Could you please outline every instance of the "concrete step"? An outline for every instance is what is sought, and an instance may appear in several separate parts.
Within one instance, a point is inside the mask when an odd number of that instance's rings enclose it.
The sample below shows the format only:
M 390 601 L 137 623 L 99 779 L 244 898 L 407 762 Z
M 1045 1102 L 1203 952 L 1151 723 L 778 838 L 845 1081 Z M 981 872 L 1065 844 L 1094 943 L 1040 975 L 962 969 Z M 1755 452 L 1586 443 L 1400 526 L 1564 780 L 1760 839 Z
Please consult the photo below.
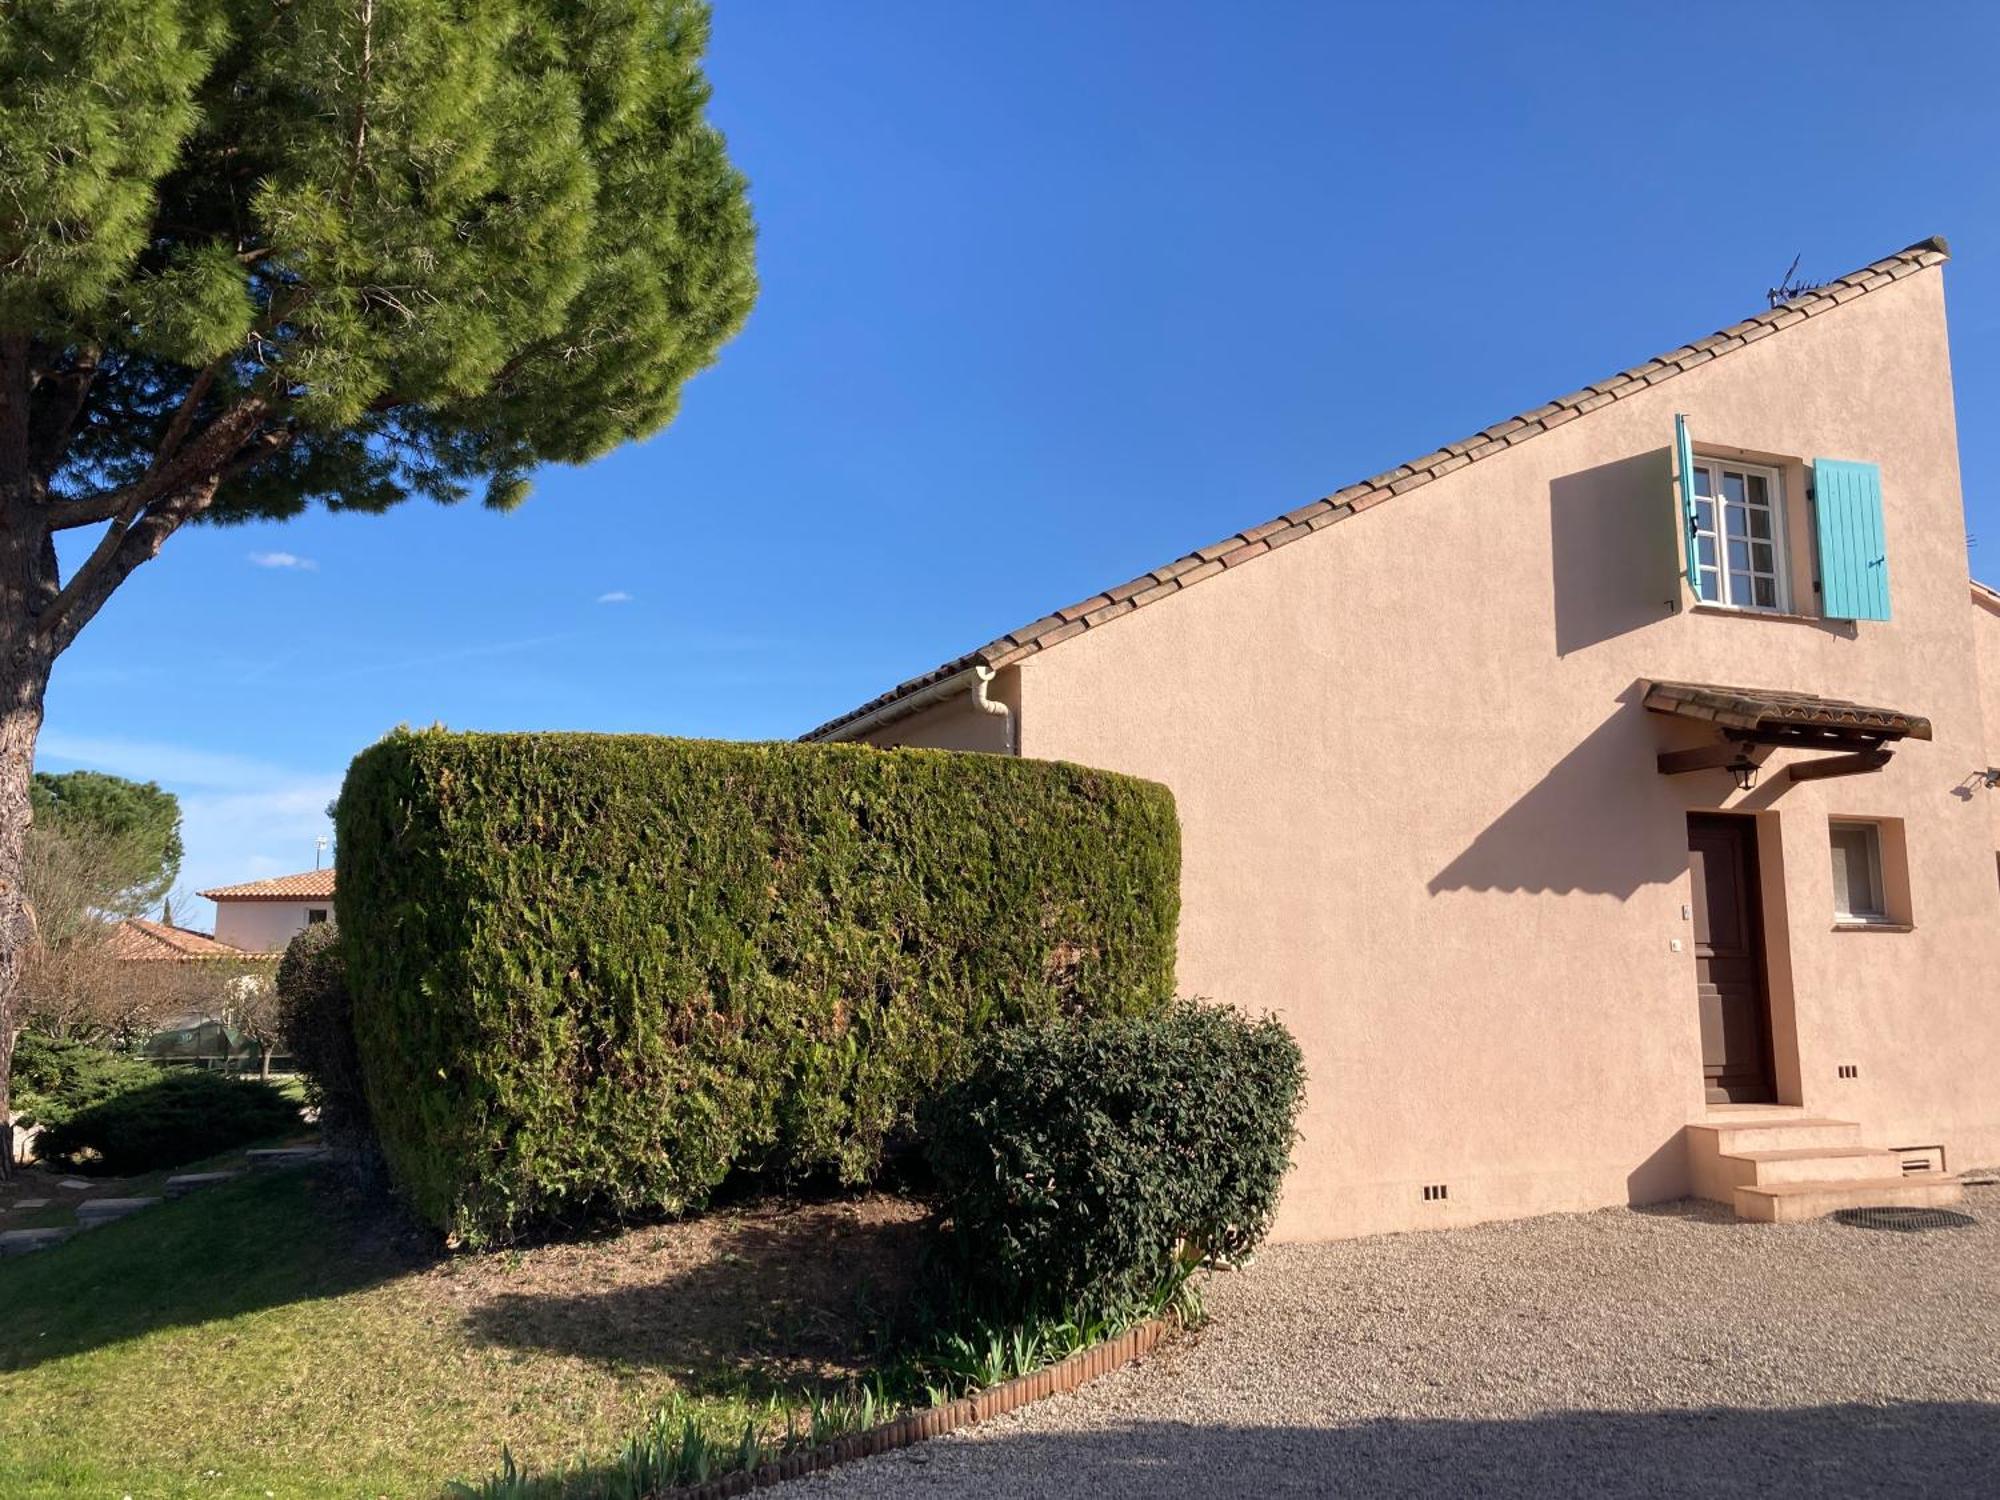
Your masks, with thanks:
M 1905 1177 L 1796 1182 L 1736 1188 L 1733 1203 L 1739 1217 L 1760 1222 L 1799 1222 L 1818 1218 L 1842 1209 L 1872 1207 L 1945 1207 L 1961 1203 L 1964 1191 L 1958 1178 L 1940 1174 L 1915 1174 Z
M 1862 1145 L 1859 1123 L 1817 1117 L 1748 1113 L 1738 1119 L 1722 1115 L 1688 1125 L 1688 1130 L 1720 1155 L 1737 1155 L 1764 1151 Z
M 112 1221 L 160 1204 L 164 1200 L 156 1195 L 146 1197 L 106 1198 L 79 1202 L 74 1209 L 79 1226 L 89 1227 Z
M 1849 1180 L 1886 1180 L 1901 1175 L 1901 1157 L 1885 1149 L 1862 1146 L 1811 1146 L 1723 1154 L 1717 1166 L 1733 1192 L 1734 1187 Z

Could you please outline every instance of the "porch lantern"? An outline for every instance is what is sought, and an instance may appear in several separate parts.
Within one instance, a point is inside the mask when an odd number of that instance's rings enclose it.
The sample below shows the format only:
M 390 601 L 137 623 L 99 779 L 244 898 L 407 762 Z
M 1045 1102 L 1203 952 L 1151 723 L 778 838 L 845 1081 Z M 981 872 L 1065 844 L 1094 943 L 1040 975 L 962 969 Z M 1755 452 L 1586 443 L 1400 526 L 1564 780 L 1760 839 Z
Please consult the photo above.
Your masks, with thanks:
M 1741 792 L 1747 792 L 1753 789 L 1756 784 L 1759 767 L 1756 761 L 1750 758 L 1746 750 L 1739 748 L 1735 758 L 1726 766 L 1734 778 L 1737 789 Z

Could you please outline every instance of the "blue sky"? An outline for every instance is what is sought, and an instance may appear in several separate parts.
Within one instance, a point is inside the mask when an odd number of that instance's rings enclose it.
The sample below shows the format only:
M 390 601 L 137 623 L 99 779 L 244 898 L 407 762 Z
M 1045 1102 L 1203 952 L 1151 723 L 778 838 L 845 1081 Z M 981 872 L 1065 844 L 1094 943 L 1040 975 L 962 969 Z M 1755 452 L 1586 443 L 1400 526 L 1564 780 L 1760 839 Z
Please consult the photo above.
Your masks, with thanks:
M 960 4 L 721 0 L 711 59 L 716 117 L 754 188 L 764 294 L 745 332 L 690 389 L 675 427 L 581 471 L 550 471 L 517 514 L 431 508 L 181 534 L 127 585 L 56 668 L 40 762 L 160 779 L 184 798 L 187 888 L 311 867 L 326 804 L 352 754 L 398 723 L 786 738 L 953 654 L 1166 559 L 1754 312 L 1796 253 L 1812 279 L 1839 275 L 1934 232 L 1948 235 L 1956 390 L 1975 569 L 2000 581 L 2000 267 L 1998 5 L 1688 5 Z

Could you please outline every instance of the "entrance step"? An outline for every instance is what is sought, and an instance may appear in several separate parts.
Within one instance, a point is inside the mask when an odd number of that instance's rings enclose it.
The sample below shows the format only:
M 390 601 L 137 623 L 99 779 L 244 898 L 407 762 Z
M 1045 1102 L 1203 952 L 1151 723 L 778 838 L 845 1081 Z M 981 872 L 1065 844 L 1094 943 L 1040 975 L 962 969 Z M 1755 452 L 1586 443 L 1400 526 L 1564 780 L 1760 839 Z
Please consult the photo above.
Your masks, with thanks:
M 1858 1123 L 1816 1117 L 1780 1106 L 1713 1112 L 1707 1120 L 1690 1124 L 1685 1135 L 1694 1190 L 1698 1196 L 1733 1206 L 1739 1217 L 1764 1222 L 1796 1222 L 1855 1207 L 1931 1207 L 1962 1201 L 1961 1182 L 1940 1172 L 1905 1172 L 1902 1154 L 1863 1144 Z
M 1889 1178 L 1790 1182 L 1736 1188 L 1732 1202 L 1739 1217 L 1753 1221 L 1785 1223 L 1815 1219 L 1843 1209 L 1871 1207 L 1946 1207 L 1963 1201 L 1963 1186 L 1956 1177 L 1923 1173 Z
M 1768 1187 L 1794 1183 L 1891 1179 L 1902 1176 L 1901 1158 L 1890 1150 L 1858 1146 L 1812 1146 L 1726 1153 L 1718 1157 L 1718 1170 L 1733 1189 L 1739 1187 Z
M 1699 1144 L 1699 1136 L 1708 1136 L 1714 1151 L 1725 1154 L 1819 1147 L 1860 1146 L 1861 1130 L 1859 1123 L 1771 1111 L 1746 1111 L 1740 1114 L 1713 1114 L 1709 1119 L 1689 1125 L 1691 1143 Z

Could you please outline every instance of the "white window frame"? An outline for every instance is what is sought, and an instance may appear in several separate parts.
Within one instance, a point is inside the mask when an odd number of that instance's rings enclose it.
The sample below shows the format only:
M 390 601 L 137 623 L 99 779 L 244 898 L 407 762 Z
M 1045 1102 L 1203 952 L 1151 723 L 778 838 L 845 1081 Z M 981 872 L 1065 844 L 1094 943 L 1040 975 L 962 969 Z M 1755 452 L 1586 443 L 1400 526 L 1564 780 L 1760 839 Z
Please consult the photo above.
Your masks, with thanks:
M 1709 494 L 1697 501 L 1709 503 L 1711 526 L 1705 529 L 1696 524 L 1696 578 L 1711 570 L 1699 560 L 1700 545 L 1703 538 L 1713 543 L 1717 597 L 1711 599 L 1697 592 L 1701 604 L 1750 612 L 1781 614 L 1792 612 L 1790 559 L 1787 544 L 1785 492 L 1781 472 L 1768 466 L 1696 453 L 1693 468 L 1705 472 Z M 1765 481 L 1771 521 L 1773 603 L 1760 605 L 1754 599 L 1755 571 L 1749 600 L 1732 597 L 1731 570 L 1728 564 L 1726 514 L 1727 503 L 1722 496 L 1722 483 L 1724 471 L 1745 476 L 1755 476 Z M 1745 544 L 1751 542 L 1746 523 Z
M 1863 833 L 1868 858 L 1871 887 L 1880 909 L 1874 912 L 1860 913 L 1840 910 L 1836 895 L 1834 917 L 1836 922 L 1843 924 L 1892 925 L 1887 892 L 1883 883 L 1882 832 L 1880 823 L 1855 818 L 1834 818 L 1829 820 L 1830 834 L 1830 860 L 1832 848 L 1831 834 L 1854 829 Z

